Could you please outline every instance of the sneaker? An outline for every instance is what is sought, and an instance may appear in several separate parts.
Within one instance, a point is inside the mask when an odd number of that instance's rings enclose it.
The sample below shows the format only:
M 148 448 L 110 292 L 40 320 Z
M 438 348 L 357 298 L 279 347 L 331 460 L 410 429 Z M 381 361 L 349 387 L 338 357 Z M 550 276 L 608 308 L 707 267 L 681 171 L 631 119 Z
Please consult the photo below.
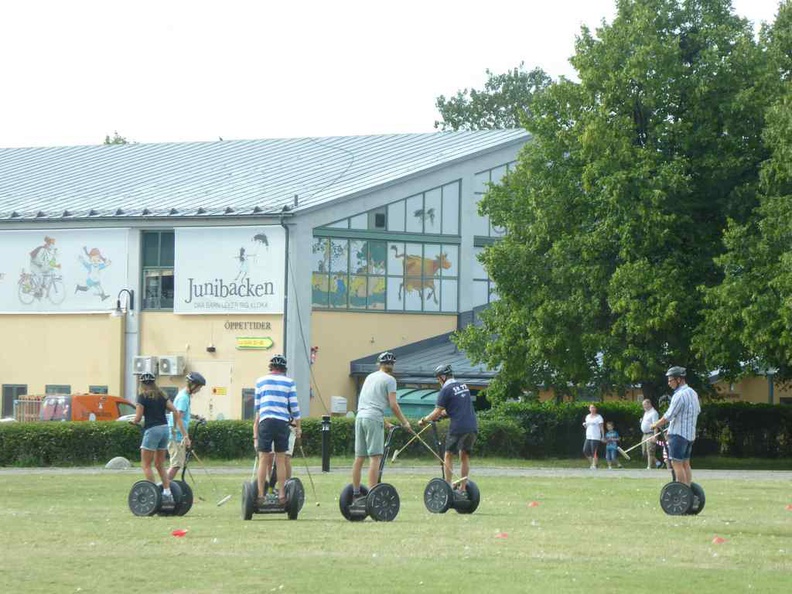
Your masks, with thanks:
M 596 470 L 597 468 L 598 467 L 594 464 L 591 464 L 590 469 L 592 470 Z
M 647 466 L 646 469 L 649 470 L 654 469 L 650 466 Z
M 163 493 L 162 496 L 162 504 L 166 505 L 170 505 L 174 504 L 174 499 L 172 493 Z

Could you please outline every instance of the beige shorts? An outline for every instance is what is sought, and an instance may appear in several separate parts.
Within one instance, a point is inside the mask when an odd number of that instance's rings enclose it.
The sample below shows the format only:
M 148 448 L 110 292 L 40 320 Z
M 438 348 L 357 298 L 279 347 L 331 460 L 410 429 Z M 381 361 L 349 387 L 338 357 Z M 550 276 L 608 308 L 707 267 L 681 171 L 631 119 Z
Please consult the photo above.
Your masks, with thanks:
M 180 468 L 184 466 L 186 455 L 186 448 L 185 444 L 171 439 L 168 443 L 168 450 L 170 458 L 170 467 L 173 468 L 175 467 Z

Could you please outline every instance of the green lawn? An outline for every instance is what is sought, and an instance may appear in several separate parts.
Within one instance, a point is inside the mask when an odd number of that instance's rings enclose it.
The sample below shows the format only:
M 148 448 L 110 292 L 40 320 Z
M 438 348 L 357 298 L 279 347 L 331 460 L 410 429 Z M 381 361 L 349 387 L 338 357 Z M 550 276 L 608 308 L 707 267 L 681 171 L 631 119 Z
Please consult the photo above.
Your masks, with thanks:
M 185 517 L 137 518 L 128 511 L 126 499 L 130 486 L 142 474 L 137 470 L 119 474 L 10 473 L 0 476 L 0 580 L 4 592 L 412 592 L 642 592 L 650 590 L 689 592 L 789 592 L 792 572 L 792 494 L 788 481 L 755 482 L 743 474 L 731 480 L 708 480 L 706 508 L 700 516 L 670 517 L 662 513 L 657 500 L 667 472 L 636 479 L 603 470 L 584 478 L 480 477 L 482 504 L 474 515 L 432 515 L 423 508 L 422 493 L 430 475 L 393 473 L 385 478 L 399 490 L 402 502 L 400 514 L 393 523 L 349 523 L 339 514 L 336 496 L 348 480 L 347 471 L 313 475 L 321 504 L 318 508 L 303 466 L 295 463 L 295 474 L 304 481 L 307 502 L 298 520 L 289 522 L 284 515 L 255 516 L 249 523 L 239 519 L 240 486 L 250 469 L 214 474 L 219 493 L 196 467 L 196 494 L 203 497 Z M 213 504 L 225 493 L 233 493 L 233 500 L 221 508 Z M 189 530 L 183 539 L 170 535 L 176 528 Z M 721 544 L 711 543 L 716 535 L 727 540 Z

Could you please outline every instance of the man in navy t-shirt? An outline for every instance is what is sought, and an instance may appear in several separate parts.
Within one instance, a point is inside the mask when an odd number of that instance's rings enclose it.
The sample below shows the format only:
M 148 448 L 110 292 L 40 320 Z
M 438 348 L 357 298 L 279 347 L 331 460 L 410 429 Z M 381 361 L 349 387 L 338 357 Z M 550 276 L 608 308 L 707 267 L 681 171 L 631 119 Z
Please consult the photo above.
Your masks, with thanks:
M 454 377 L 451 365 L 444 364 L 435 368 L 435 376 L 442 387 L 438 396 L 435 409 L 428 415 L 419 421 L 420 426 L 447 416 L 451 419 L 445 446 L 444 467 L 445 481 L 452 483 L 453 456 L 459 454 L 462 478 L 467 478 L 470 470 L 470 452 L 475 442 L 477 434 L 477 421 L 470 392 L 466 385 L 458 382 Z M 458 487 L 461 492 L 466 490 L 466 480 L 461 480 Z

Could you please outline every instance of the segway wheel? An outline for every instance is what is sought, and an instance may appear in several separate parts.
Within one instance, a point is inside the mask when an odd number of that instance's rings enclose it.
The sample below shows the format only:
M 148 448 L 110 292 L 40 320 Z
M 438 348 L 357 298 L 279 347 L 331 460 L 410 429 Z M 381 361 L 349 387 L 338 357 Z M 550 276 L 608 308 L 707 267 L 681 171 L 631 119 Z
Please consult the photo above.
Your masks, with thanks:
M 693 497 L 691 506 L 687 513 L 690 515 L 698 515 L 704 508 L 706 500 L 703 488 L 697 483 L 694 482 L 690 484 Z
M 299 479 L 290 479 L 286 481 L 284 488 L 287 500 L 286 505 L 286 511 L 288 519 L 292 520 L 296 520 L 303 503 L 304 503 L 304 490 Z
M 392 485 L 384 483 L 379 483 L 370 490 L 366 500 L 366 512 L 376 521 L 393 521 L 398 514 L 400 507 L 400 501 L 399 496 L 396 490 Z
M 241 516 L 244 521 L 251 520 L 254 512 L 255 499 L 257 495 L 257 487 L 253 487 L 254 482 L 246 481 L 243 484 L 241 506 Z
M 181 490 L 181 500 L 176 509 L 176 515 L 183 516 L 189 512 L 194 502 L 194 495 L 192 490 L 186 481 L 176 480 L 178 481 L 171 481 L 178 484 Z
M 443 478 L 433 478 L 428 483 L 424 491 L 424 504 L 428 511 L 432 513 L 445 513 L 450 508 L 453 498 L 453 492 L 451 487 Z
M 350 521 L 361 521 L 365 519 L 365 516 L 350 513 L 350 507 L 353 501 L 353 484 L 348 484 L 343 489 L 339 497 L 339 508 L 343 516 Z M 360 491 L 361 495 L 365 496 L 368 494 L 368 490 L 364 485 L 360 485 Z
M 295 478 L 289 479 L 294 482 L 294 487 L 297 495 L 298 507 L 298 512 L 302 510 L 305 502 L 305 490 L 303 484 L 299 478 L 293 477 Z
M 660 496 L 660 505 L 664 512 L 669 515 L 683 515 L 687 514 L 692 505 L 693 499 L 693 493 L 690 487 L 680 482 L 669 482 L 662 488 Z
M 137 516 L 151 516 L 159 509 L 161 502 L 161 492 L 155 483 L 146 480 L 142 480 L 135 483 L 130 491 L 128 498 L 128 505 L 133 514 Z
M 478 508 L 480 500 L 480 491 L 475 482 L 468 479 L 466 486 L 466 495 L 462 495 L 465 498 L 455 501 L 454 508 L 459 514 L 472 514 Z

